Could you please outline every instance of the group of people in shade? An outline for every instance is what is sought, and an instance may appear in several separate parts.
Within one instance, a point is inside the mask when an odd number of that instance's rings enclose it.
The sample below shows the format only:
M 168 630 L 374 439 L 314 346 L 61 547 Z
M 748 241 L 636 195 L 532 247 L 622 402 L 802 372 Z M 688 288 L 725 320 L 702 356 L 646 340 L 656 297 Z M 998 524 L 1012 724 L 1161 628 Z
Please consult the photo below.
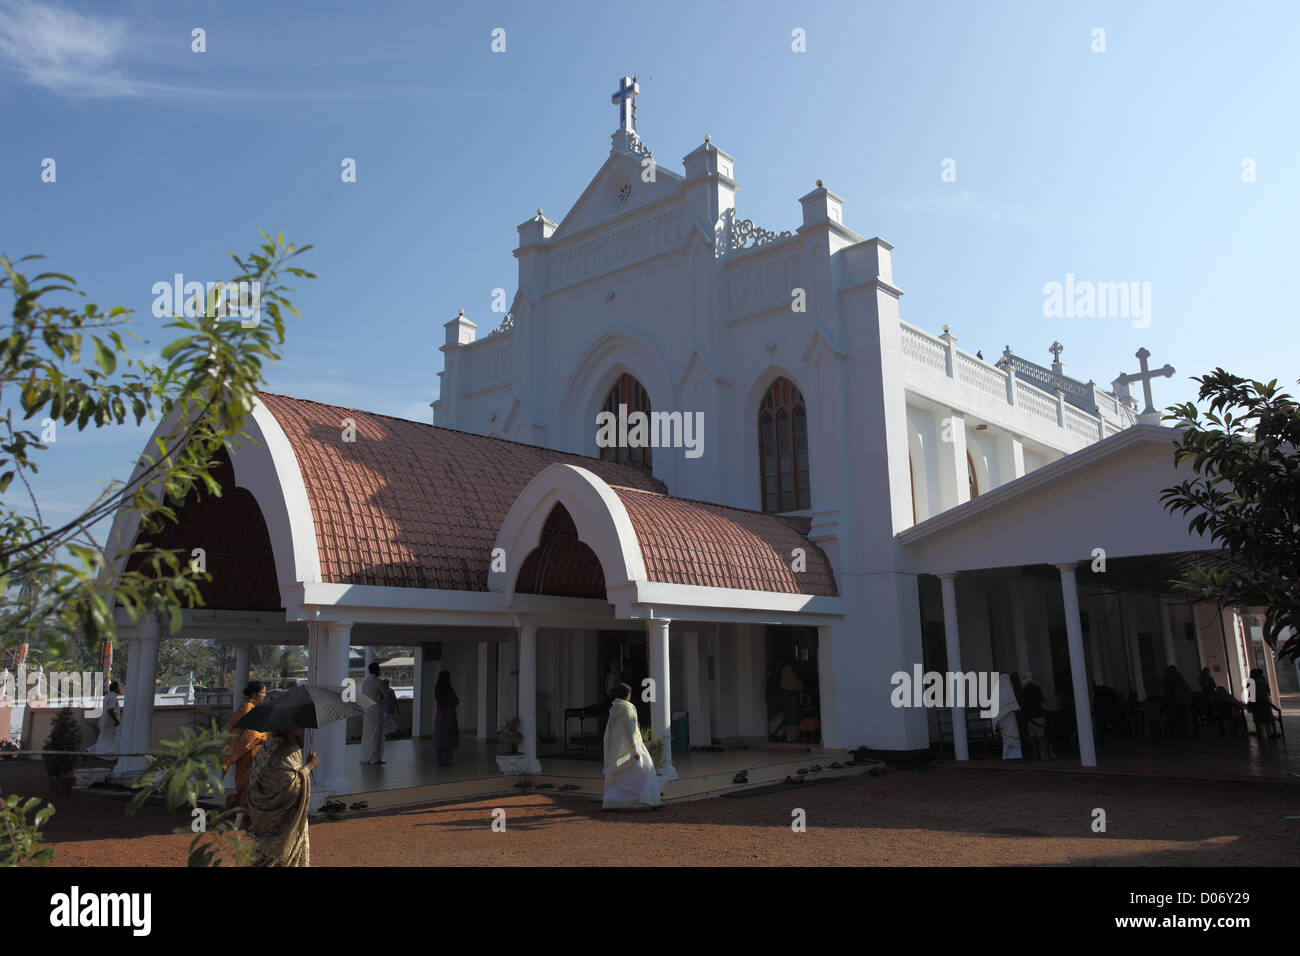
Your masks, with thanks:
M 1163 678 L 1163 698 L 1148 698 L 1159 718 L 1160 731 L 1175 737 L 1186 737 L 1197 719 L 1227 731 L 1237 727 L 1245 731 L 1245 713 L 1252 715 L 1258 739 L 1271 739 L 1277 735 L 1274 711 L 1267 679 L 1260 667 L 1249 672 L 1254 686 L 1254 698 L 1244 705 L 1215 681 L 1208 667 L 1203 668 L 1198 679 L 1200 692 L 1194 692 L 1175 666 L 1170 665 Z M 1059 741 L 1063 731 L 1073 730 L 1073 700 L 1067 688 L 1062 694 L 1063 706 L 1059 711 L 1046 710 L 1044 694 L 1027 671 L 1023 683 L 1016 673 L 1001 673 L 999 688 L 999 711 L 993 718 L 994 727 L 1002 739 L 1002 759 L 1025 759 L 1029 753 L 1027 743 L 1032 736 Z M 1109 733 L 1141 734 L 1149 720 L 1134 691 L 1126 701 L 1112 687 L 1094 686 L 1093 708 L 1098 736 L 1102 739 Z
M 1262 740 L 1277 737 L 1276 717 L 1266 674 L 1259 667 L 1250 670 L 1253 693 L 1245 704 L 1236 699 L 1228 690 L 1216 682 L 1209 667 L 1204 667 L 1198 677 L 1199 693 L 1193 691 L 1176 667 L 1169 666 L 1163 680 L 1164 709 L 1172 736 L 1184 737 L 1198 721 L 1228 731 L 1245 728 L 1245 715 L 1249 713 L 1255 725 L 1255 735 Z

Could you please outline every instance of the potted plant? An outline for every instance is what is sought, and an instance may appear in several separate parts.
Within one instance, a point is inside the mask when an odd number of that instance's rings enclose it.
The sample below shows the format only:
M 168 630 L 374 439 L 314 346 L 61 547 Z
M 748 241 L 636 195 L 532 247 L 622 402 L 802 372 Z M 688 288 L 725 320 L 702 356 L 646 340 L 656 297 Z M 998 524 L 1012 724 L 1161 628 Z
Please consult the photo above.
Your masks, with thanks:
M 71 707 L 64 707 L 57 712 L 53 719 L 50 732 L 43 746 L 44 751 L 62 751 L 44 757 L 49 783 L 49 790 L 52 795 L 63 796 L 70 793 L 74 782 L 72 772 L 76 763 L 74 753 L 82 751 L 80 721 Z
M 517 716 L 507 720 L 504 727 L 497 729 L 497 734 L 505 739 L 510 748 L 506 753 L 496 755 L 496 761 L 503 774 L 510 775 L 530 772 L 529 758 L 521 752 L 520 747 L 524 739 L 521 719 Z
M 649 726 L 641 728 L 642 739 L 651 757 L 657 772 L 662 770 L 663 762 L 663 737 L 655 737 Z

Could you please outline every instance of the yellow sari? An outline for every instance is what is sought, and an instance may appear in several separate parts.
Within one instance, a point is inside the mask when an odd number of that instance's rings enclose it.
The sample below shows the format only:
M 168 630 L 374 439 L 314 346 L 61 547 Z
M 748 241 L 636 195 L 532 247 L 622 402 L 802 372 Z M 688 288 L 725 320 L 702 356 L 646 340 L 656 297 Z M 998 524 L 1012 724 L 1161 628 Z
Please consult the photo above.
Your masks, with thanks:
M 229 734 L 223 752 L 223 771 L 233 764 L 236 768 L 236 793 L 227 799 L 227 805 L 247 808 L 248 787 L 255 757 L 269 735 L 263 732 L 241 729 L 235 729 L 235 725 L 256 705 L 251 699 L 245 698 L 233 714 L 228 727 Z

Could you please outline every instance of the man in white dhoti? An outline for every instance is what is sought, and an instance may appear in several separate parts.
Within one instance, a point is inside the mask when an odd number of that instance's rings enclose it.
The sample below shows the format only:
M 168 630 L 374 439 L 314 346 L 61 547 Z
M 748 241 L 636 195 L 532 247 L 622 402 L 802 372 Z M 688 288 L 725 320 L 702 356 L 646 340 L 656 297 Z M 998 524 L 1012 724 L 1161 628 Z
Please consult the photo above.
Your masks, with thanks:
M 369 701 L 363 715 L 362 754 L 361 764 L 366 765 L 376 765 L 383 764 L 383 749 L 384 741 L 382 704 L 386 696 L 384 688 L 379 676 L 380 671 L 378 663 L 372 662 L 369 666 L 369 675 L 363 684 L 362 693 Z
M 1001 672 L 999 683 L 999 709 L 992 720 L 1003 741 L 1002 759 L 1021 759 L 1022 755 L 1018 713 L 1020 706 L 1009 674 Z
M 103 754 L 117 754 L 119 750 L 122 712 L 119 703 L 120 685 L 115 681 L 111 681 L 101 704 L 102 715 L 99 724 L 99 734 L 96 743 L 88 749 L 90 753 Z
M 642 739 L 634 706 L 630 703 L 631 687 L 621 682 L 612 703 L 604 738 L 604 775 L 606 788 L 603 799 L 603 808 L 656 807 L 660 805 L 660 787 L 653 760 Z

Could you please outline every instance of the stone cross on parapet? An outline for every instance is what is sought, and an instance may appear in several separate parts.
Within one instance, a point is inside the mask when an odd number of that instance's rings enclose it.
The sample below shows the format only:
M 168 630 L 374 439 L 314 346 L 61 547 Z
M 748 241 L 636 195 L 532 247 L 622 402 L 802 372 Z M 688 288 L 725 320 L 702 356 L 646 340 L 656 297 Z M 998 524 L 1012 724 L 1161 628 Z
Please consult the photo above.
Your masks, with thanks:
M 1054 341 L 1049 348 L 1049 350 L 1053 356 L 1053 369 L 1059 374 L 1061 370 L 1060 367 L 1060 355 L 1064 348 L 1059 341 Z
M 1148 360 L 1150 353 L 1146 348 L 1140 348 L 1135 354 L 1140 364 L 1140 373 L 1123 373 L 1111 383 L 1127 395 L 1128 385 L 1133 382 L 1141 381 L 1144 393 L 1145 405 L 1139 417 L 1140 422 L 1159 424 L 1160 417 L 1153 405 L 1151 380 L 1156 377 L 1172 377 L 1176 370 L 1169 363 L 1157 370 L 1148 370 Z
M 611 102 L 620 107 L 620 130 L 635 134 L 635 104 L 634 99 L 639 93 L 639 85 L 633 77 L 625 76 L 621 79 L 619 89 L 611 96 Z

